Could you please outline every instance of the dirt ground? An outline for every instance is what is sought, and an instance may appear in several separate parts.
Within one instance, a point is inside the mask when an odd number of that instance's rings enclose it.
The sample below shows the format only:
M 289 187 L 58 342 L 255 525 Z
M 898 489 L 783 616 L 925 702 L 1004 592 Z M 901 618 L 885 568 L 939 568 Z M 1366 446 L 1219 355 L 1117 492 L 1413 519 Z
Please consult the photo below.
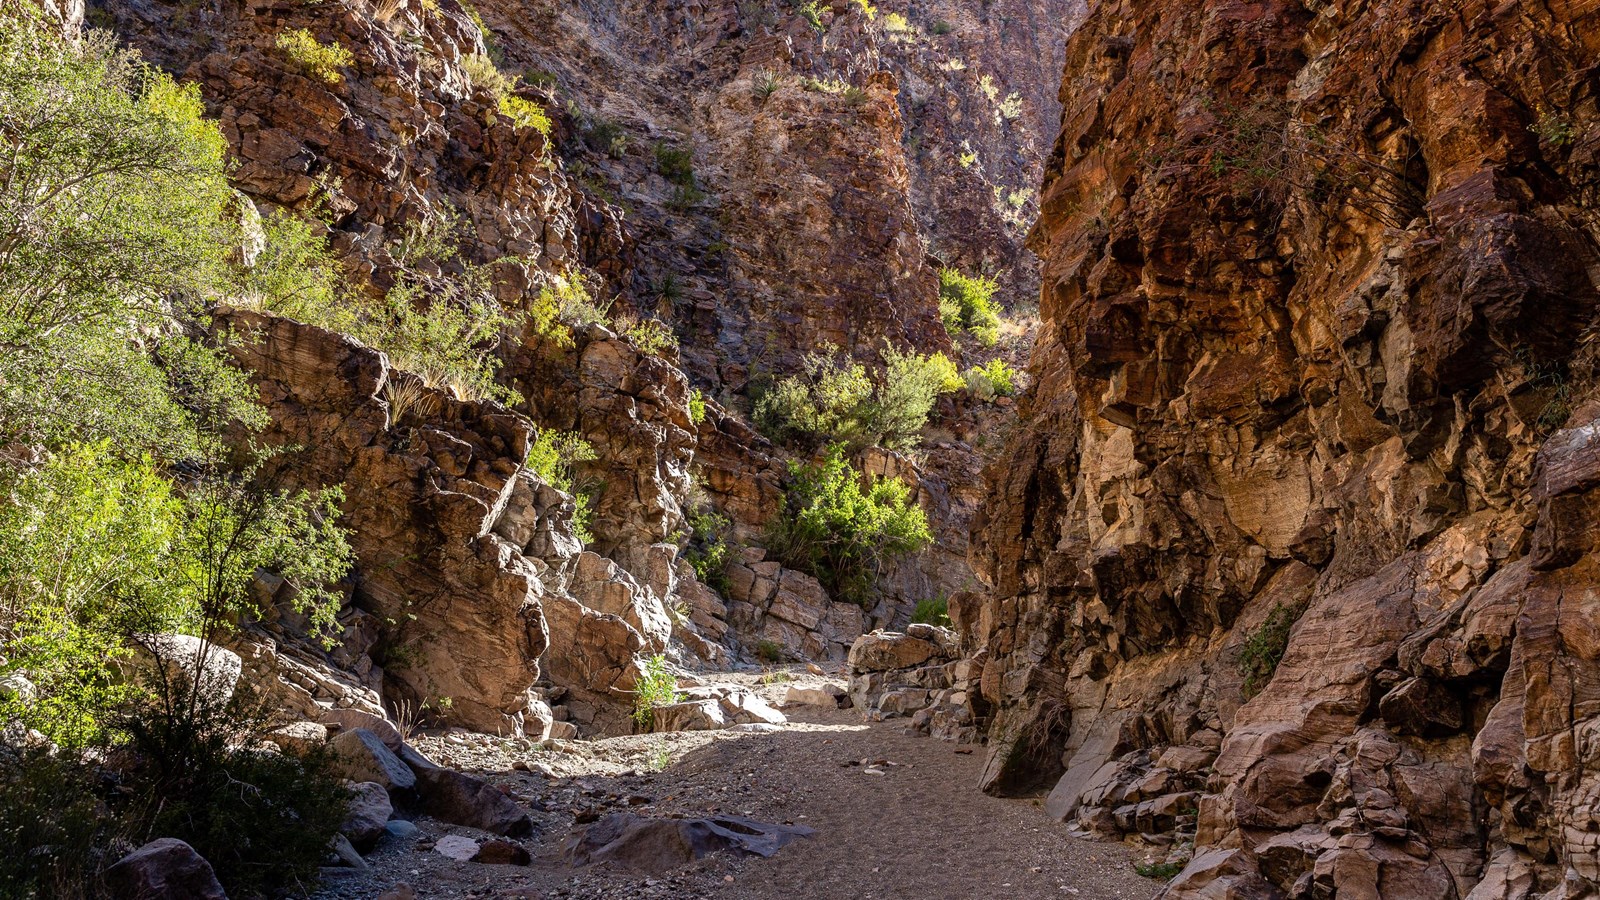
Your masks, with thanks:
M 1159 885 L 1134 873 L 1132 852 L 1123 846 L 1083 841 L 1048 819 L 1036 800 L 999 800 L 975 790 L 984 752 L 906 733 L 904 723 L 864 724 L 858 713 L 805 707 L 785 709 L 791 723 L 775 733 L 694 732 L 563 742 L 548 750 L 528 742 L 457 734 L 417 737 L 417 746 L 442 762 L 489 777 L 529 807 L 540 831 L 523 843 L 534 857 L 530 867 L 452 861 L 430 848 L 444 834 L 485 835 L 420 818 L 414 839 L 388 838 L 368 858 L 368 871 L 328 870 L 317 900 L 377 897 L 403 883 L 419 898 L 716 898 L 720 900 L 933 900 L 937 898 L 1149 898 Z M 645 875 L 599 866 L 575 871 L 561 860 L 561 843 L 574 825 L 620 809 L 657 817 L 727 813 L 815 828 L 815 836 L 793 842 L 768 859 L 715 854 L 673 871 Z

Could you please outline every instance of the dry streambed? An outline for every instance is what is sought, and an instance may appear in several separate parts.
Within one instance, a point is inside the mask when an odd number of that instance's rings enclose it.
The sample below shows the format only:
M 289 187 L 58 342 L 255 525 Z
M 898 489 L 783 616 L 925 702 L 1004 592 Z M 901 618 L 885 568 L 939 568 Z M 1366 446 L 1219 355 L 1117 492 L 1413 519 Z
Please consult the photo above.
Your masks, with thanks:
M 561 741 L 546 749 L 530 742 L 456 733 L 418 736 L 416 744 L 439 761 L 489 778 L 530 811 L 536 826 L 534 837 L 512 841 L 420 818 L 414 834 L 387 837 L 367 859 L 367 870 L 330 871 L 317 898 L 485 897 L 490 898 L 796 898 L 955 898 L 978 897 L 1147 898 L 1156 884 L 1135 874 L 1129 849 L 1074 839 L 1031 800 L 1001 800 L 976 791 L 982 752 L 911 734 L 894 722 L 864 724 L 855 712 L 789 708 L 790 724 L 770 733 L 688 732 L 621 737 L 591 742 Z M 700 825 L 659 830 L 628 817 L 711 819 L 735 837 L 744 832 L 740 818 L 787 827 L 770 858 L 724 851 L 687 863 L 664 863 L 707 834 Z M 646 861 L 643 872 L 612 861 L 576 867 L 564 847 L 582 827 L 618 829 L 632 823 L 634 839 L 622 856 Z M 511 863 L 468 861 L 477 844 L 480 859 L 512 859 Z M 771 696 L 787 686 L 769 686 Z

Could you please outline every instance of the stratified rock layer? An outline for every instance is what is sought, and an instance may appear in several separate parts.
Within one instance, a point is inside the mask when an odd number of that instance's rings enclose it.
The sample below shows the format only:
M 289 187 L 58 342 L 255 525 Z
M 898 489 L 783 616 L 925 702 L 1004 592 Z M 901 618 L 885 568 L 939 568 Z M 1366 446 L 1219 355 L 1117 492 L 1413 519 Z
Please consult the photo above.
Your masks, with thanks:
M 985 787 L 999 792 L 1051 789 L 1050 810 L 1093 833 L 1194 841 L 1197 854 L 1170 897 L 1467 897 L 1581 896 L 1600 885 L 1595 823 L 1600 820 L 1600 678 L 1593 491 L 1600 482 L 1600 406 L 1582 403 L 1594 381 L 1587 333 L 1600 306 L 1600 155 L 1596 105 L 1600 11 L 1589 5 L 1198 3 L 1115 2 L 1098 5 L 1068 42 L 1063 121 L 1032 242 L 1044 260 L 1041 338 L 1031 366 L 1038 381 L 977 519 L 973 556 L 994 594 L 970 624 L 985 700 L 996 707 Z

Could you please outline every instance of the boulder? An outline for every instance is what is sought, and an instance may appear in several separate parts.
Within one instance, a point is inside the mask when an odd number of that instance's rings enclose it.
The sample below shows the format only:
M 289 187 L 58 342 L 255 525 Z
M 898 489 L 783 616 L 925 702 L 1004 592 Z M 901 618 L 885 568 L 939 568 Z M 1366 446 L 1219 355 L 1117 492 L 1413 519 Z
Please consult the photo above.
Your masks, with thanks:
M 791 684 L 786 690 L 783 702 L 784 706 L 814 706 L 832 709 L 847 708 L 851 703 L 848 693 L 836 684 L 829 682 L 816 685 L 805 685 Z
M 326 744 L 330 736 L 326 727 L 317 723 L 305 721 L 296 721 L 278 728 L 268 733 L 265 738 L 286 752 L 302 755 Z
M 477 777 L 443 768 L 425 768 L 417 771 L 416 778 L 419 803 L 421 811 L 442 821 L 510 837 L 522 837 L 533 833 L 533 824 L 528 814 L 499 788 Z
M 357 782 L 374 782 L 391 791 L 404 791 L 415 787 L 417 783 L 416 775 L 376 734 L 362 727 L 337 735 L 329 744 L 334 756 L 333 766 L 336 773 Z
M 320 718 L 320 723 L 324 726 L 340 732 L 364 729 L 374 734 L 392 751 L 397 751 L 403 742 L 403 738 L 397 726 L 387 719 L 371 713 L 349 708 L 335 708 L 326 710 Z
M 923 664 L 941 653 L 941 648 L 934 642 L 906 634 L 884 631 L 875 631 L 859 637 L 851 647 L 848 656 L 848 664 L 852 673 L 876 672 L 912 668 Z
M 460 835 L 446 835 L 439 838 L 434 845 L 434 852 L 453 860 L 464 862 L 472 860 L 478 853 L 478 842 L 469 837 Z
M 174 838 L 162 838 L 147 843 L 123 858 L 106 870 L 105 882 L 113 900 L 226 900 L 226 896 L 210 864 L 185 842 Z
M 653 709 L 652 731 L 659 732 L 714 730 L 726 728 L 730 723 L 724 714 L 721 702 L 716 699 L 701 699 L 659 706 Z
M 797 837 L 810 837 L 815 831 L 804 826 L 770 824 L 735 816 L 682 819 L 655 818 L 621 812 L 610 814 L 597 822 L 574 830 L 563 844 L 563 855 L 568 863 L 577 866 L 607 863 L 636 872 L 660 873 L 722 850 L 769 857 Z
M 528 866 L 531 862 L 531 854 L 524 846 L 502 839 L 491 839 L 479 845 L 472 861 L 484 864 Z
M 231 698 L 244 666 L 238 653 L 193 636 L 178 634 L 145 634 L 136 636 L 132 642 L 133 653 L 120 663 L 124 676 L 141 685 L 151 686 L 160 682 L 196 684 L 202 703 L 221 706 Z
M 386 788 L 377 782 L 363 782 L 351 786 L 346 819 L 339 829 L 357 850 L 365 852 L 371 849 L 386 832 L 386 825 L 394 810 Z

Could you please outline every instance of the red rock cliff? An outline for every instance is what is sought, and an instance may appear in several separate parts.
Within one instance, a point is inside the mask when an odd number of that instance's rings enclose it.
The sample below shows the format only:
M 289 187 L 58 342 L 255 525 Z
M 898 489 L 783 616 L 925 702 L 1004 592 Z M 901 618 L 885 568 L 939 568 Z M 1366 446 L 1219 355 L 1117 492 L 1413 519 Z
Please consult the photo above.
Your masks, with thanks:
M 1092 832 L 1177 838 L 1176 862 L 1195 857 L 1169 889 L 1170 897 L 1514 897 L 1587 895 L 1600 881 L 1600 742 L 1594 505 L 1600 501 L 1600 404 L 1590 401 L 1600 266 L 1599 9 L 1592 4 L 1124 2 L 1100 3 L 1068 41 L 1061 133 L 1049 163 L 1033 245 L 1043 259 L 1042 333 L 1031 364 L 1037 383 L 975 525 L 974 560 L 995 590 L 972 624 L 983 644 L 983 695 L 994 707 L 988 790 L 1052 789 L 1050 810 Z

